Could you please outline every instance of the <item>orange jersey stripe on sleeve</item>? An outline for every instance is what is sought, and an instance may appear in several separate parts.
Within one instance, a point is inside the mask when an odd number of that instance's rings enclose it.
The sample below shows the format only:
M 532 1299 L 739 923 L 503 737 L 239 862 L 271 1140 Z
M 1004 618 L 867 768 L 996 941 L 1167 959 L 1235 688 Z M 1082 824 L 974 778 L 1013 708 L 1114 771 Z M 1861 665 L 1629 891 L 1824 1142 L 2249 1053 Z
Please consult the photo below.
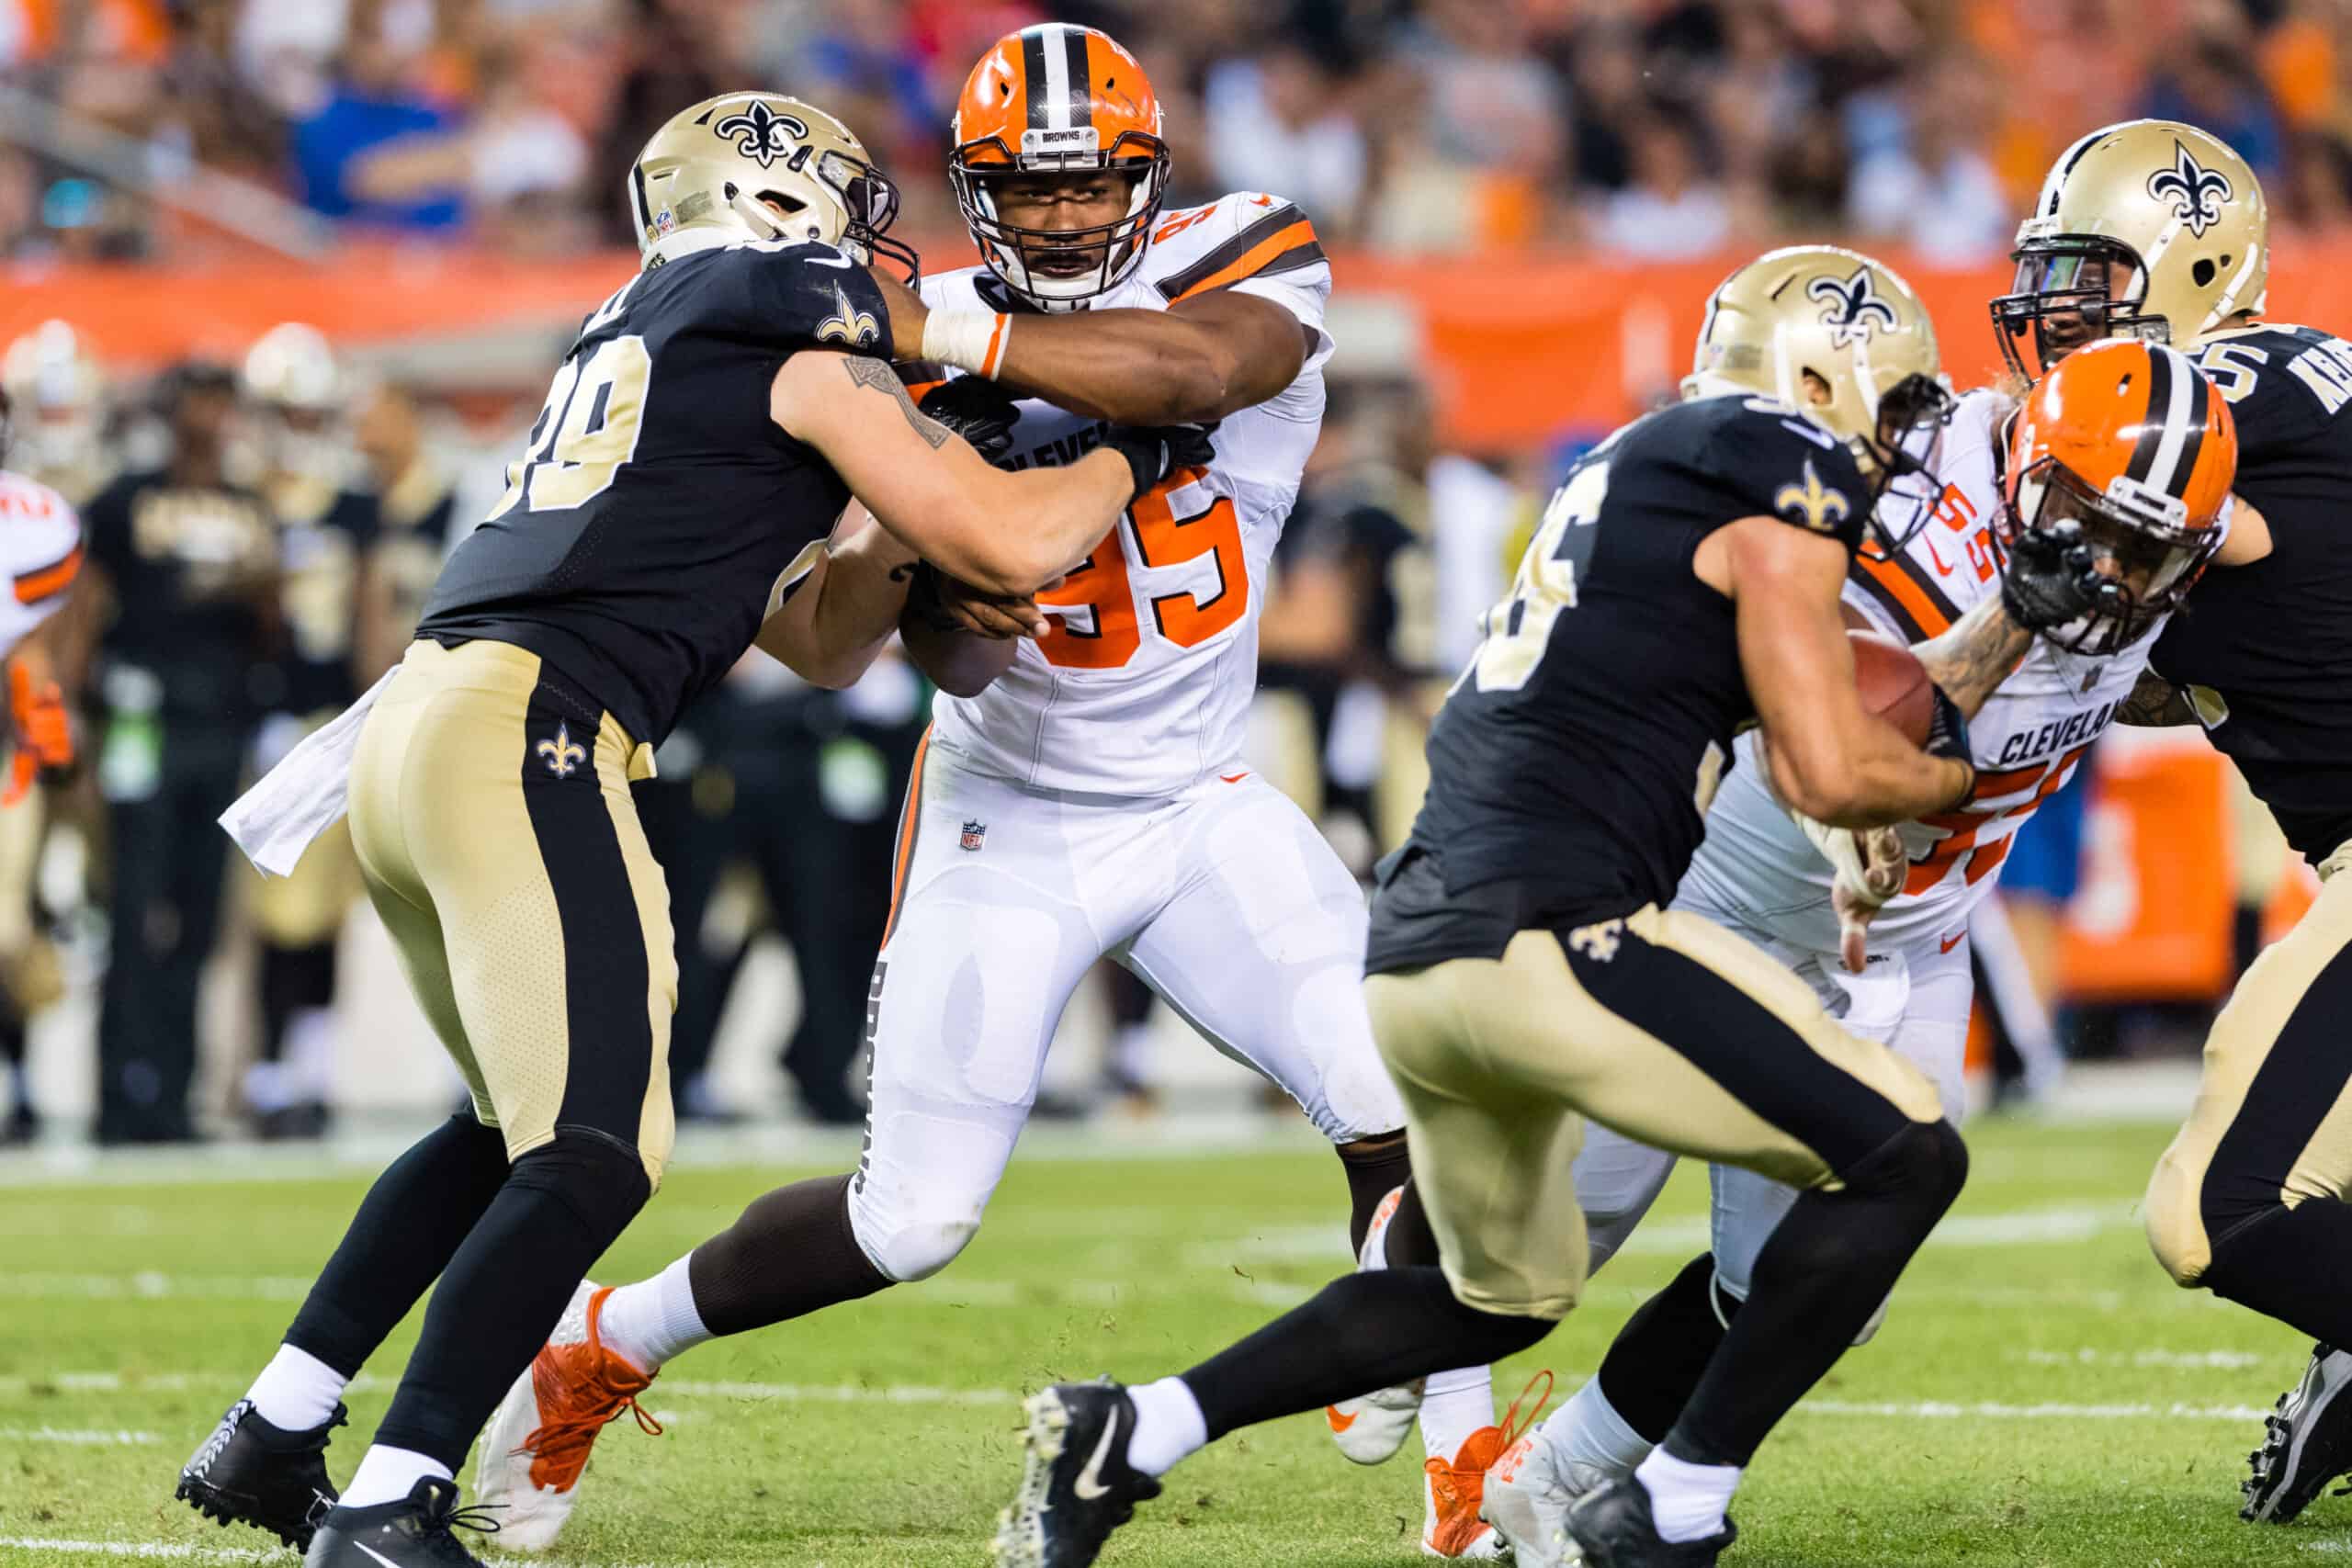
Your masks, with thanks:
M 66 556 L 49 565 L 16 575 L 14 580 L 15 596 L 20 604 L 30 604 L 39 603 L 65 591 L 77 577 L 83 556 L 82 547 L 77 544 Z

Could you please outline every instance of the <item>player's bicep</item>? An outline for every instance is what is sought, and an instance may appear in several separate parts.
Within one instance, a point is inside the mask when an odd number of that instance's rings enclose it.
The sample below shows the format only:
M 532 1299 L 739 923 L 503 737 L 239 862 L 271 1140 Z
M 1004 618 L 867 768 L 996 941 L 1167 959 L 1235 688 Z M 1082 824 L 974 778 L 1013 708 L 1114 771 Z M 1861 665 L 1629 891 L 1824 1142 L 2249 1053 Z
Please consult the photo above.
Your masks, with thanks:
M 1843 632 L 1839 592 L 1849 558 L 1843 544 L 1835 537 L 1790 525 L 1778 518 L 1751 515 L 1720 529 L 1735 605 L 1737 647 L 1750 697 L 1777 752 L 1801 770 L 1837 751 L 1842 719 L 1858 713 L 1851 654 Z
M 1296 378 L 1316 342 L 1315 330 L 1281 304 L 1257 294 L 1225 288 L 1200 295 L 1173 306 L 1169 313 L 1205 334 L 1217 352 L 1227 358 L 1228 412 L 1257 405 L 1277 396 Z

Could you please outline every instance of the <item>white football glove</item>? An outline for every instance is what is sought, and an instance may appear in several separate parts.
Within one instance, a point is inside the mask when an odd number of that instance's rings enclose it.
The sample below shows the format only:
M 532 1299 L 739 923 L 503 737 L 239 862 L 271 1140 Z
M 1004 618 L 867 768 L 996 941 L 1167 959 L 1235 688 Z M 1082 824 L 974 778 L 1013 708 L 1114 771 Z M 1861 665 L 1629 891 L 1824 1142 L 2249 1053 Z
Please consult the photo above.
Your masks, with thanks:
M 1861 974 L 1866 966 L 1868 925 L 1882 908 L 1903 889 L 1908 861 L 1901 837 L 1894 827 L 1862 829 L 1836 829 L 1794 811 L 1791 814 L 1835 870 L 1831 902 L 1840 925 L 1840 961 L 1849 973 Z

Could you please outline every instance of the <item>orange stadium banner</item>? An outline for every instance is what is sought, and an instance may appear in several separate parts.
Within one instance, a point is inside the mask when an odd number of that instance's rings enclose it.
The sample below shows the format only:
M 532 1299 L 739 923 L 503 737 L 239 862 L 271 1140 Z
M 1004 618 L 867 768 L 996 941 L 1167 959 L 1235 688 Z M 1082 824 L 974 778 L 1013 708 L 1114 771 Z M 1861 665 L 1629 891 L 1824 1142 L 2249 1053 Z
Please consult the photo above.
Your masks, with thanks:
M 1499 454 L 1615 425 L 1671 388 L 1685 368 L 1707 293 L 1745 254 L 1698 262 L 1651 264 L 1575 254 L 1409 258 L 1354 252 L 1333 258 L 1340 292 L 1396 299 L 1418 316 L 1449 444 Z M 356 248 L 327 266 L 261 258 L 189 268 L 12 265 L 6 269 L 0 331 L 11 336 L 44 317 L 62 316 L 85 328 L 108 361 L 141 368 L 192 352 L 232 354 L 280 320 L 304 319 L 355 347 L 538 324 L 556 332 L 573 323 L 633 272 L 634 257 L 612 252 L 553 262 L 514 260 L 477 252 Z M 1932 270 L 1892 253 L 1891 259 L 1921 290 L 1943 334 L 1947 365 L 1958 383 L 1981 382 L 2001 368 L 1985 302 L 2008 285 L 2007 265 L 1960 272 Z M 2282 236 L 2274 254 L 2269 315 L 2348 328 L 2327 278 L 2352 266 L 2352 235 Z M 961 261 L 967 249 L 960 243 L 937 244 L 930 254 Z

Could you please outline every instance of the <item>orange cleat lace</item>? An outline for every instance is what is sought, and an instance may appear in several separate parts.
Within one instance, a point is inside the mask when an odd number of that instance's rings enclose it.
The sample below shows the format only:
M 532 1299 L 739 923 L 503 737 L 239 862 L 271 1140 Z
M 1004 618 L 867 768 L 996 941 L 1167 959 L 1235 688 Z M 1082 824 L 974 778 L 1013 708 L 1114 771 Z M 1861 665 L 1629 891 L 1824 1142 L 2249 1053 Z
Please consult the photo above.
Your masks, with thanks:
M 1532 1376 L 1497 1426 L 1482 1427 L 1469 1435 L 1451 1461 L 1433 1456 L 1424 1461 L 1434 1512 L 1424 1543 L 1429 1551 L 1443 1557 L 1460 1557 L 1492 1529 L 1480 1518 L 1486 1475 L 1489 1468 L 1537 1423 L 1552 1397 L 1554 1376 L 1547 1369 Z M 1522 1422 L 1520 1411 L 1532 1394 L 1536 1402 Z
M 653 1374 L 641 1372 L 603 1346 L 599 1330 L 600 1313 L 610 1287 L 594 1295 L 587 1308 L 585 1338 L 576 1344 L 544 1346 L 532 1364 L 533 1389 L 543 1418 L 518 1451 L 531 1454 L 530 1480 L 536 1487 L 568 1493 L 583 1472 L 599 1431 L 627 1412 L 648 1435 L 660 1436 L 663 1428 L 639 1404 L 637 1396 L 650 1386 Z

